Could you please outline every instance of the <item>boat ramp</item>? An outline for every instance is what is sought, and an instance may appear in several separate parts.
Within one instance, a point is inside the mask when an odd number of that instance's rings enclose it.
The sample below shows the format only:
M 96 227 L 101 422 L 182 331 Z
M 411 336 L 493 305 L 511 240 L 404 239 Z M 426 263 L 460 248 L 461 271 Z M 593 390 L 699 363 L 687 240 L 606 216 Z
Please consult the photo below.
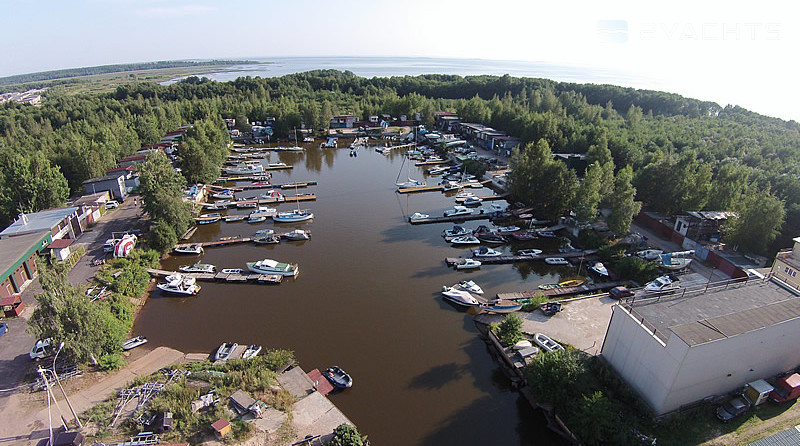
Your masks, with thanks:
M 213 273 L 185 273 L 181 272 L 184 276 L 193 277 L 199 281 L 217 281 L 231 283 L 248 283 L 271 284 L 279 284 L 282 280 L 284 276 L 276 275 L 268 275 L 252 273 L 246 271 L 241 274 Z M 176 272 L 156 269 L 147 269 L 147 272 L 156 277 L 165 277 L 170 275 L 177 274 Z
M 596 291 L 605 291 L 615 287 L 624 285 L 625 282 L 608 282 L 580 285 L 582 286 L 551 288 L 553 289 L 515 292 L 500 293 L 496 294 L 498 299 L 514 300 L 529 299 L 535 296 L 540 295 L 551 297 L 556 297 L 592 293 Z
M 584 250 L 586 251 L 568 253 L 550 254 L 545 254 L 530 256 L 509 256 L 487 257 L 483 257 L 473 260 L 479 260 L 483 265 L 494 264 L 504 264 L 534 261 L 544 261 L 548 258 L 563 258 L 569 260 L 574 260 L 585 261 L 587 257 L 591 256 L 597 253 L 597 250 Z M 447 257 L 445 260 L 448 265 L 452 265 L 464 259 L 460 257 Z

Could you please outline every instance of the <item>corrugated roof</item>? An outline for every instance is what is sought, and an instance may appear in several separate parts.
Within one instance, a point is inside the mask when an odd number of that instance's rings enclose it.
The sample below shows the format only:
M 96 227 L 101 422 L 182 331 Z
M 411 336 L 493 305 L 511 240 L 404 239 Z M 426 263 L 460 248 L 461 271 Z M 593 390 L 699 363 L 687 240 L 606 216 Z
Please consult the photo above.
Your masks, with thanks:
M 800 298 L 791 298 L 787 300 L 714 318 L 706 319 L 673 327 L 670 329 L 690 346 L 730 337 L 785 322 L 800 317 Z
M 27 257 L 28 253 L 41 248 L 42 240 L 46 239 L 49 235 L 49 231 L 43 231 L 37 233 L 11 237 L 0 239 L 0 250 L 3 254 L 0 258 L 0 278 L 4 278 L 8 276 L 13 269 L 19 264 L 23 256 Z
M 20 218 L 0 232 L 0 236 L 4 236 L 16 234 L 46 231 L 50 231 L 54 227 L 66 217 L 76 212 L 80 208 L 76 207 L 67 207 L 63 208 L 50 209 L 29 214 L 25 214 L 25 219 Z
M 800 424 L 786 430 L 765 438 L 749 444 L 746 446 L 793 446 L 800 445 Z

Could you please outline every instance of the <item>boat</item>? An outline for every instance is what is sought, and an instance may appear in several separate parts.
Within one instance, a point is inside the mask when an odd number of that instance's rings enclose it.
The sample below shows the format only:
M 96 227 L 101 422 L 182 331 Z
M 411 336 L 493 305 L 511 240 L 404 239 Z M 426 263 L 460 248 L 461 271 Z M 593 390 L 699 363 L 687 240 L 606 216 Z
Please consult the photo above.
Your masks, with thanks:
M 204 206 L 206 210 L 224 210 L 228 208 L 228 206 L 232 204 L 233 203 L 229 201 L 225 201 L 223 202 L 219 202 L 212 204 L 208 204 Z
M 500 257 L 503 253 L 494 249 L 482 246 L 480 248 L 473 250 L 473 257 Z
M 258 345 L 249 345 L 242 355 L 242 359 L 250 359 L 258 355 L 262 349 L 262 346 Z
M 169 275 L 166 276 L 165 279 L 166 282 L 178 282 L 183 281 L 186 279 L 188 283 L 189 282 L 194 283 L 195 279 L 194 277 L 185 275 L 185 274 L 180 273 L 176 272 L 176 273 Z
M 113 253 L 114 258 L 123 258 L 128 256 L 134 247 L 137 241 L 137 236 L 133 234 L 126 234 L 121 237 L 114 246 Z
M 225 269 L 222 269 L 220 272 L 223 274 L 241 274 L 243 273 L 243 269 L 239 268 L 229 268 Z
M 277 213 L 277 209 L 266 206 L 258 206 L 255 210 L 250 212 L 248 216 L 248 223 L 257 223 L 265 221 L 268 218 L 274 217 Z
M 464 206 L 457 205 L 452 209 L 447 210 L 442 214 L 446 217 L 454 217 L 456 216 L 471 215 L 473 211 Z
M 478 180 L 474 179 L 470 179 L 466 180 L 461 183 L 462 187 L 482 188 L 483 186 Z
M 298 209 L 290 211 L 282 212 L 277 213 L 273 218 L 273 222 L 284 223 L 291 223 L 305 221 L 309 220 L 314 218 L 314 214 L 307 210 L 302 210 Z
M 481 242 L 493 244 L 499 244 L 506 243 L 506 239 L 501 235 L 490 232 L 486 232 L 482 233 L 478 233 L 476 236 Z
M 475 206 L 480 205 L 480 204 L 483 200 L 479 197 L 469 197 L 465 199 L 462 202 L 464 206 Z
M 257 207 L 257 203 L 253 201 L 243 201 L 235 204 L 236 208 L 243 209 L 251 208 L 255 208 Z
M 468 198 L 475 197 L 475 193 L 468 191 L 462 191 L 458 193 L 457 193 L 455 197 L 455 199 L 460 201 Z
M 237 215 L 233 216 L 227 216 L 224 218 L 226 222 L 237 222 L 242 221 L 247 217 L 243 215 Z
M 254 187 L 262 186 L 266 187 L 271 186 L 271 182 L 268 180 L 266 181 L 256 181 L 250 184 Z
M 588 268 L 590 270 L 602 276 L 608 276 L 609 274 L 607 269 L 604 265 L 604 264 L 600 262 L 597 262 Z
M 273 229 L 263 229 L 255 232 L 253 235 L 254 238 L 263 237 L 263 236 L 272 235 L 275 233 Z
M 350 375 L 348 374 L 338 366 L 333 366 L 327 369 L 326 368 L 324 375 L 333 386 L 339 389 L 344 389 L 352 387 L 353 381 Z
M 643 250 L 636 253 L 637 256 L 646 260 L 657 260 L 662 253 L 663 255 L 663 250 L 653 249 L 649 249 L 647 250 Z
M 497 233 L 502 234 L 508 234 L 520 231 L 520 228 L 517 226 L 503 226 L 497 228 Z
M 264 166 L 258 161 L 246 161 L 246 162 L 238 164 L 232 167 L 225 168 L 225 172 L 230 175 L 262 175 L 264 172 Z
M 212 194 L 212 197 L 216 199 L 223 200 L 231 200 L 235 197 L 234 196 L 233 192 L 232 192 L 228 190 L 225 191 Z
M 469 269 L 480 268 L 481 264 L 480 261 L 468 258 L 465 258 L 455 264 L 456 269 Z
M 410 221 L 419 220 L 424 220 L 430 218 L 430 214 L 418 213 L 419 212 L 412 214 L 409 218 Z
M 539 249 L 525 249 L 517 252 L 518 257 L 519 256 L 534 256 L 539 255 L 543 253 L 543 251 Z
M 277 161 L 279 162 L 274 162 L 268 163 L 267 168 L 272 169 L 276 169 L 289 168 L 290 166 L 283 162 Z
M 147 338 L 143 336 L 138 336 L 128 340 L 123 343 L 122 349 L 125 351 L 130 350 L 134 348 L 142 345 L 148 342 Z
M 230 358 L 234 350 L 238 347 L 238 343 L 222 343 L 215 352 L 214 361 L 225 361 Z
M 545 262 L 551 265 L 567 265 L 571 264 L 564 258 L 560 257 L 551 257 L 545 259 Z
M 264 259 L 256 262 L 247 262 L 247 266 L 250 271 L 261 274 L 278 274 L 284 276 L 296 276 L 299 271 L 299 266 L 296 264 L 283 263 L 270 259 Z
M 514 239 L 522 241 L 531 240 L 535 240 L 539 238 L 538 232 L 534 230 L 530 230 L 526 231 L 518 231 L 511 234 Z
M 673 271 L 681 270 L 689 266 L 693 259 L 689 258 L 677 257 L 673 257 L 673 254 L 669 253 L 661 254 L 657 260 L 658 263 L 661 268 Z
M 271 274 L 267 275 L 261 274 L 256 279 L 257 283 L 264 284 L 279 284 L 282 280 L 283 276 L 275 274 Z
M 647 283 L 644 288 L 646 292 L 660 292 L 673 291 L 679 289 L 680 285 L 673 281 L 671 277 L 666 275 L 655 278 L 653 281 Z
M 539 237 L 550 238 L 555 238 L 556 236 L 554 232 L 553 231 L 543 230 L 541 230 L 536 231 L 536 232 Z
M 508 300 L 497 300 L 488 304 L 484 304 L 480 305 L 481 309 L 488 312 L 492 312 L 500 314 L 504 314 L 514 312 L 521 310 L 524 304 Z
M 173 279 L 163 283 L 156 284 L 156 287 L 168 293 L 187 295 L 196 295 L 199 291 L 201 287 L 195 283 L 195 278 L 191 277 L 183 276 L 179 274 L 176 274 L 168 277 Z
M 442 183 L 442 189 L 444 193 L 459 190 L 463 187 L 457 182 L 455 181 L 446 181 Z
M 216 269 L 215 265 L 209 264 L 203 264 L 198 262 L 194 264 L 188 265 L 183 265 L 178 267 L 179 271 L 190 273 L 213 273 Z
M 483 289 L 472 280 L 463 280 L 453 287 L 459 288 L 465 291 L 480 295 L 484 294 Z
M 442 236 L 447 240 L 455 237 L 459 237 L 472 234 L 470 230 L 458 225 L 454 225 L 452 229 L 442 231 Z
M 464 236 L 455 237 L 449 240 L 450 243 L 457 245 L 479 244 L 480 240 L 476 237 L 471 235 L 466 235 Z
M 107 253 L 110 253 L 114 252 L 114 248 L 121 239 L 113 238 L 106 240 L 103 247 L 103 251 Z
M 406 157 L 404 157 L 400 167 L 396 181 L 396 186 L 400 189 L 406 189 L 418 187 L 426 186 L 426 182 L 413 179 L 410 171 L 411 163 L 408 164 L 408 170 L 407 181 L 403 182 L 399 181 L 403 166 L 406 162 Z
M 466 291 L 452 287 L 443 286 L 442 290 L 442 294 L 444 298 L 458 305 L 470 307 L 473 306 L 478 306 L 479 304 L 478 300 L 470 293 Z
M 271 235 L 266 235 L 258 237 L 253 238 L 252 241 L 256 244 L 276 244 L 280 243 L 280 236 L 273 234 L 269 234 Z
M 303 140 L 304 143 L 314 142 L 314 138 L 312 137 L 306 136 L 308 137 L 304 137 Z
M 428 169 L 427 173 L 430 175 L 438 175 L 443 173 L 448 170 L 446 167 L 438 166 L 436 166 L 429 169 Z
M 209 224 L 218 222 L 222 219 L 221 214 L 217 213 L 210 213 L 206 214 L 202 214 L 198 216 L 195 220 L 197 224 Z
M 576 287 L 584 284 L 586 280 L 582 279 L 572 279 L 568 280 L 562 281 L 558 283 L 559 287 L 565 288 L 568 287 Z
M 296 229 L 287 233 L 286 233 L 281 236 L 287 240 L 294 241 L 298 241 L 307 240 L 311 238 L 311 233 L 300 229 Z
M 259 223 L 263 222 L 267 220 L 267 216 L 263 215 L 253 215 L 251 214 L 248 218 L 247 222 L 255 224 L 255 223 Z
M 202 245 L 196 244 L 188 244 L 186 245 L 176 245 L 173 249 L 174 252 L 180 254 L 190 254 L 195 255 L 202 254 L 204 251 Z
M 538 285 L 538 289 L 543 290 L 547 290 L 560 288 L 561 286 L 557 283 L 545 283 L 547 284 L 542 284 Z
M 534 333 L 534 342 L 542 349 L 547 352 L 549 352 L 561 350 L 561 351 L 565 350 L 563 346 L 554 341 L 546 335 L 542 333 Z
M 270 202 L 285 202 L 285 197 L 279 190 L 272 189 L 259 196 L 263 200 L 267 200 Z

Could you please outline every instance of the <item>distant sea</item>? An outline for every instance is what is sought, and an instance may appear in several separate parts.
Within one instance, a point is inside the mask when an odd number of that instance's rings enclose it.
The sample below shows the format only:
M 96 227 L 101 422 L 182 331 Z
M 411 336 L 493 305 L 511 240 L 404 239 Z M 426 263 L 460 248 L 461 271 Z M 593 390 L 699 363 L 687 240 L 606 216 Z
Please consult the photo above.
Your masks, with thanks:
M 409 57 L 276 57 L 272 58 L 251 58 L 260 63 L 235 65 L 214 73 L 198 74 L 213 80 L 223 82 L 246 76 L 257 77 L 274 77 L 320 69 L 348 70 L 359 76 L 366 77 L 414 76 L 424 74 L 485 75 L 502 75 L 507 74 L 517 77 L 545 78 L 563 82 L 609 84 L 640 88 L 652 83 L 650 79 L 642 76 L 606 70 L 535 62 L 500 60 Z M 180 77 L 163 83 L 168 84 L 180 81 Z

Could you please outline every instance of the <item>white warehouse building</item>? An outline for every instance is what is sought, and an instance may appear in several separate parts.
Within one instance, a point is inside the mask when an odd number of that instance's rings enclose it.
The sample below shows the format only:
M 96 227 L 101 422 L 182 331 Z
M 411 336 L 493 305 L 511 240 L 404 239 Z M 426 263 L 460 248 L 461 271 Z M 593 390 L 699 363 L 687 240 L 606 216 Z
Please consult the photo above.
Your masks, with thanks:
M 601 353 L 608 362 L 641 396 L 657 414 L 664 414 L 709 397 L 726 394 L 754 380 L 771 377 L 800 366 L 800 348 L 795 347 L 800 335 L 800 300 L 797 289 L 785 283 L 776 270 L 769 277 L 753 279 L 746 282 L 711 285 L 708 289 L 619 303 L 614 306 Z

